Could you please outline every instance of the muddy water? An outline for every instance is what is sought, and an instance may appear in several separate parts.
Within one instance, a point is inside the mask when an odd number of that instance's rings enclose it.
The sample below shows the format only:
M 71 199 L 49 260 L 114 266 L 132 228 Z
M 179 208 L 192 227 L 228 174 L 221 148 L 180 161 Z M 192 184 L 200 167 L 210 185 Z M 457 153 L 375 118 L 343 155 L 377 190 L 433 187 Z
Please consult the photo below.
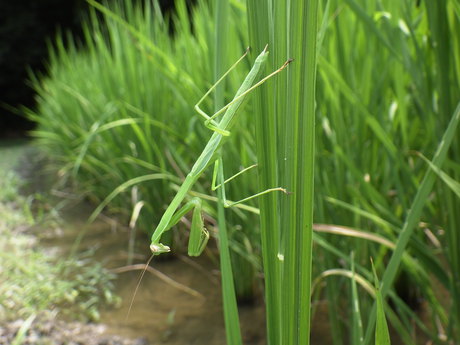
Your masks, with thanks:
M 194 297 L 179 290 L 153 276 L 147 277 L 138 292 L 129 318 L 126 322 L 127 305 L 132 295 L 138 274 L 126 274 L 126 280 L 121 284 L 119 293 L 126 297 L 123 306 L 115 312 L 104 313 L 103 319 L 117 332 L 121 332 L 125 335 L 137 335 L 141 334 L 149 339 L 152 344 L 207 344 L 216 345 L 225 344 L 225 336 L 220 295 L 220 286 L 212 282 L 202 273 L 182 262 L 171 262 L 154 265 L 165 274 L 177 281 L 201 293 L 205 297 Z M 264 320 L 262 304 L 255 307 L 241 309 L 241 316 L 245 344 L 264 344 Z
M 169 344 L 174 345 L 197 344 L 226 345 L 224 324 L 222 315 L 221 290 L 217 266 L 205 257 L 192 260 L 186 257 L 180 257 L 169 260 L 153 261 L 150 265 L 158 272 L 154 273 L 146 272 L 138 290 L 128 318 L 128 310 L 140 273 L 139 266 L 148 260 L 148 240 L 144 239 L 145 248 L 142 254 L 142 247 L 136 250 L 134 262 L 131 266 L 126 266 L 127 256 L 128 231 L 110 221 L 99 220 L 90 226 L 86 226 L 84 221 L 89 214 L 88 206 L 80 204 L 68 208 L 64 213 L 66 226 L 61 235 L 47 241 L 48 245 L 60 247 L 63 252 L 70 252 L 73 243 L 82 230 L 86 233 L 79 246 L 81 250 L 93 249 L 95 257 L 104 263 L 106 267 L 118 272 L 127 270 L 118 274 L 115 282 L 116 292 L 122 299 L 122 303 L 118 308 L 102 311 L 101 322 L 107 325 L 109 333 L 135 338 L 144 337 L 152 344 Z M 260 301 L 253 306 L 241 308 L 240 315 L 243 332 L 244 343 L 256 345 L 265 344 L 264 304 Z

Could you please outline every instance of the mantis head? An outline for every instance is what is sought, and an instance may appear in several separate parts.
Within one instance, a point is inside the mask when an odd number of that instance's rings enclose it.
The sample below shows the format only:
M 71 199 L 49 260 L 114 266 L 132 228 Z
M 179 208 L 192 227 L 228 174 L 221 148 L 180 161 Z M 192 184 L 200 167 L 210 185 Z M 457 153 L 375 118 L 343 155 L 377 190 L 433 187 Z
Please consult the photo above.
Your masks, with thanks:
M 154 255 L 158 255 L 164 253 L 170 252 L 170 247 L 162 244 L 160 243 L 151 243 L 150 248 L 152 252 Z

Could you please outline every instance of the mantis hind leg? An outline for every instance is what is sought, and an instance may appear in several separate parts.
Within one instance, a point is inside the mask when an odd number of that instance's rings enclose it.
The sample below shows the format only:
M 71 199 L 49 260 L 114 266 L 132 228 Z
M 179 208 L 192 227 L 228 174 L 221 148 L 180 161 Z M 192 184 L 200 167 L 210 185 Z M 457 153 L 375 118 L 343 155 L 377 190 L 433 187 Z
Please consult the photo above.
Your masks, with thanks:
M 212 189 L 215 190 L 222 187 L 223 191 L 222 196 L 223 194 L 224 207 L 228 208 L 236 205 L 272 192 L 282 192 L 286 194 L 290 194 L 285 188 L 279 187 L 271 188 L 242 199 L 237 201 L 228 202 L 226 198 L 225 188 L 225 184 L 238 176 L 251 169 L 258 165 L 255 164 L 242 170 L 228 179 L 224 178 L 222 157 L 215 161 L 213 177 Z M 214 184 L 218 180 L 218 185 Z

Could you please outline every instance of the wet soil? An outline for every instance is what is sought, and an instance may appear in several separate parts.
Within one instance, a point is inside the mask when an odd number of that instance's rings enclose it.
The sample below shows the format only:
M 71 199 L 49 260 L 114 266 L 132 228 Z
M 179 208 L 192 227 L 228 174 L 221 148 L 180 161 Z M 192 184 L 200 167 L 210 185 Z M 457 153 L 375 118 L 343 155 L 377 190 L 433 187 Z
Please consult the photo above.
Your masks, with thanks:
M 62 320 L 58 320 L 52 315 L 42 314 L 33 320 L 29 327 L 27 327 L 27 321 L 21 319 L 11 322 L 5 324 L 0 327 L 0 345 L 18 344 L 27 345 L 126 345 L 148 345 L 148 341 L 144 338 L 137 338 L 131 339 L 115 335 L 107 334 L 107 327 L 102 324 L 86 324 L 79 322 L 67 322 Z

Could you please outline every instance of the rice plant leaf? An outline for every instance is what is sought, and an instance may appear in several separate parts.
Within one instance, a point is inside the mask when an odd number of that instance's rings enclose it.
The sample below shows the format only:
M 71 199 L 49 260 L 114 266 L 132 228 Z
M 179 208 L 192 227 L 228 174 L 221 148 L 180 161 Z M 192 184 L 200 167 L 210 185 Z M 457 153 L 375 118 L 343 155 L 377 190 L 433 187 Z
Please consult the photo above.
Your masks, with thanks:
M 344 96 L 357 108 L 358 112 L 377 137 L 387 149 L 390 154 L 394 157 L 397 151 L 396 147 L 389 136 L 382 127 L 375 117 L 366 107 L 362 102 L 361 98 L 347 83 L 340 74 L 338 70 L 322 56 L 319 56 L 319 64 L 322 70 L 336 82 Z
M 396 226 L 375 214 L 365 211 L 360 208 L 349 203 L 330 197 L 326 196 L 325 199 L 328 202 L 332 204 L 348 210 L 356 214 L 368 219 L 378 225 L 382 226 L 385 230 L 390 229 L 395 230 Z
M 372 268 L 374 276 L 376 293 L 377 312 L 377 316 L 375 334 L 375 345 L 389 345 L 391 344 L 388 327 L 385 315 L 384 304 L 383 299 L 379 285 L 380 285 L 375 268 L 372 261 Z
M 177 66 L 172 63 L 166 53 L 160 48 L 156 45 L 148 38 L 141 32 L 132 25 L 108 8 L 93 0 L 86 0 L 90 5 L 94 7 L 106 16 L 114 20 L 124 27 L 143 44 L 149 48 L 151 52 L 155 54 L 160 58 L 162 66 L 168 70 L 172 75 L 180 75 L 183 80 L 191 85 L 195 85 L 192 78 L 182 69 L 180 71 Z M 162 71 L 161 67 L 159 70 Z
M 371 32 L 375 34 L 376 36 L 383 44 L 394 56 L 398 61 L 403 61 L 399 53 L 387 39 L 383 36 L 382 32 L 376 25 L 374 21 L 358 3 L 354 0 L 344 0 L 350 7 L 357 16 L 357 17 L 361 19 L 365 25 L 369 28 Z
M 88 219 L 87 223 L 92 223 L 102 211 L 116 196 L 124 191 L 128 188 L 135 185 L 146 181 L 159 180 L 169 179 L 171 177 L 166 174 L 162 174 L 150 174 L 133 178 L 124 182 L 111 192 L 98 206 L 92 213 Z
M 218 218 L 220 254 L 220 261 L 224 318 L 227 344 L 242 345 L 242 340 L 239 319 L 235 288 L 228 236 L 224 205 L 225 194 L 224 193 L 224 188 L 219 188 L 217 193 L 218 201 Z M 228 0 L 214 0 L 215 12 L 214 14 L 216 26 L 215 31 L 215 42 L 216 50 L 214 64 L 214 79 L 217 80 L 225 73 L 228 49 L 227 45 L 228 31 L 228 23 L 227 18 L 230 4 Z M 215 90 L 214 103 L 214 110 L 217 111 L 224 105 L 224 87 L 221 83 Z M 223 165 L 219 164 L 221 183 L 223 183 L 224 178 Z M 222 153 L 219 153 L 220 158 Z
M 352 252 L 350 260 L 351 261 L 352 277 L 351 282 L 352 296 L 351 300 L 352 306 L 352 344 L 358 345 L 362 345 L 364 342 L 364 334 L 361 314 L 359 304 L 359 297 L 357 289 L 355 269 L 354 257 L 354 253 Z
M 257 1 L 248 1 L 248 12 L 250 27 L 251 45 L 269 45 L 271 67 L 278 65 L 289 59 L 295 59 L 286 74 L 277 76 L 275 81 L 260 91 L 256 114 L 256 138 L 258 155 L 260 188 L 264 189 L 279 185 L 293 193 L 285 196 L 272 195 L 262 198 L 260 205 L 261 218 L 262 251 L 266 280 L 267 322 L 268 340 L 269 344 L 308 344 L 310 337 L 310 297 L 311 281 L 313 200 L 315 137 L 315 88 L 316 84 L 317 32 L 319 0 L 275 1 L 271 0 Z
M 430 160 L 423 155 L 423 154 L 419 153 L 419 155 L 429 166 L 441 179 L 460 199 L 460 183 L 451 177 L 442 170 L 437 166 L 433 164 Z
M 222 292 L 224 308 L 224 318 L 226 329 L 227 344 L 242 344 L 241 331 L 240 332 L 238 309 L 236 299 L 232 267 L 229 246 L 228 232 L 225 217 L 225 210 L 223 204 L 224 197 L 223 192 L 224 188 L 220 188 L 217 190 L 219 199 L 218 206 L 219 242 L 221 275 L 222 285 Z M 223 174 L 222 169 L 222 164 L 220 164 L 221 174 Z
M 280 270 L 281 264 L 278 255 L 280 248 L 280 236 L 279 213 L 271 211 L 278 209 L 279 198 L 274 192 L 259 198 L 260 212 L 261 245 L 265 282 L 265 287 L 267 339 L 270 344 L 280 344 L 281 310 L 280 292 L 281 288 Z M 277 160 L 278 142 L 276 131 L 276 117 L 273 99 L 274 91 L 274 84 L 268 84 L 255 91 L 257 97 L 254 108 L 255 112 L 255 139 L 257 152 L 259 181 L 259 189 L 264 190 L 278 184 Z M 272 9 L 272 1 L 247 0 L 249 25 L 250 43 L 255 50 L 261 50 L 267 43 L 272 51 L 267 62 L 267 70 L 274 67 L 275 52 L 271 48 L 276 49 L 273 36 L 274 28 Z

